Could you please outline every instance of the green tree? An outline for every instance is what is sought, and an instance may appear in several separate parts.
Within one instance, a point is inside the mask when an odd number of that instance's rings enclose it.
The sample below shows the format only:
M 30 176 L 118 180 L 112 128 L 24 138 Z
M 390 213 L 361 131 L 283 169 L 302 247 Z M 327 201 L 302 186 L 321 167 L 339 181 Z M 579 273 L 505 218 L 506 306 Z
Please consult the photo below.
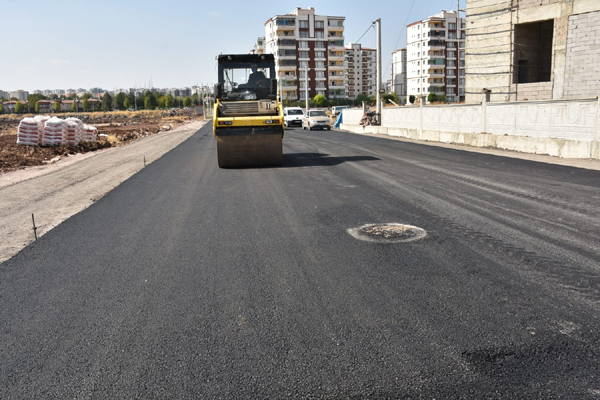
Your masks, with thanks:
M 154 97 L 152 96 L 147 96 L 146 98 L 145 96 L 144 105 L 145 109 L 151 110 L 155 108 L 153 107 L 151 97 Z
M 35 109 L 36 103 L 40 100 L 46 100 L 47 98 L 46 96 L 39 94 L 33 94 L 28 97 L 29 108 L 31 109 Z
M 200 105 L 200 100 L 198 94 L 199 93 L 194 93 L 192 96 L 192 101 L 193 105 Z
M 363 101 L 367 103 L 368 104 L 370 104 L 371 100 L 371 99 L 368 95 L 364 94 L 359 94 L 356 99 L 356 102 L 359 104 L 361 104 Z
M 445 94 L 441 94 L 443 95 L 438 96 L 437 100 L 440 102 L 445 103 L 447 102 L 447 98 Z
M 56 100 L 54 103 L 53 108 L 55 113 L 58 113 L 60 110 L 60 100 Z
M 409 102 L 412 104 L 414 104 L 416 99 L 414 95 L 410 95 L 409 98 Z
M 125 94 L 121 92 L 118 92 L 113 99 L 113 109 L 116 110 L 124 110 L 125 108 L 124 106 Z
M 109 93 L 105 93 L 102 98 L 102 110 L 106 112 L 111 111 L 112 111 L 112 98 Z
M 165 104 L 166 96 L 160 96 L 157 100 L 157 104 L 158 108 L 165 108 Z
M 183 102 L 184 107 L 191 107 L 192 103 L 192 101 L 191 97 L 187 96 L 187 98 L 186 96 Z
M 0 101 L 0 114 L 4 114 L 5 112 L 5 110 L 3 105 Z
M 314 104 L 319 107 L 324 107 L 322 106 L 326 105 L 326 99 L 323 95 L 319 94 L 318 93 L 313 99 Z
M 40 111 L 40 107 L 39 102 L 38 100 L 35 104 L 35 109 L 34 107 L 35 113 L 39 113 Z
M 123 107 L 127 110 L 131 108 L 131 104 L 129 98 L 130 97 L 125 97 L 125 98 L 123 102 Z
M 18 114 L 22 114 L 24 111 L 24 104 L 19 101 L 17 101 L 15 105 L 15 112 Z
M 90 104 L 88 100 L 89 99 L 84 97 L 83 102 L 83 107 L 85 111 L 89 111 L 90 109 Z
M 81 96 L 82 100 L 84 100 L 89 99 L 93 97 L 94 96 L 90 93 L 85 93 Z
M 77 112 L 77 100 L 73 100 L 72 105 L 71 107 L 73 112 Z
M 428 102 L 432 103 L 437 101 L 437 97 L 436 93 L 429 93 L 429 95 L 427 97 Z
M 165 107 L 168 108 L 172 108 L 174 103 L 174 99 L 172 95 L 171 94 L 167 94 L 165 101 Z

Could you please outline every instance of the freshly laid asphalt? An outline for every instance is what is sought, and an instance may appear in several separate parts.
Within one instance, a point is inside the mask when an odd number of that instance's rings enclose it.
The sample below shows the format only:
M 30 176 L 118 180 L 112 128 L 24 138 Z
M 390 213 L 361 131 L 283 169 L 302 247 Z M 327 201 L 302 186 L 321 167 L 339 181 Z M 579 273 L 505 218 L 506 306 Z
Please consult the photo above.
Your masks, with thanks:
M 0 399 L 135 398 L 143 399 L 250 398 L 600 398 L 600 172 L 337 132 L 286 130 L 284 163 L 281 168 L 219 169 L 210 125 L 205 128 L 119 186 L 89 208 L 66 221 L 0 266 Z M 427 237 L 407 243 L 377 243 L 357 240 L 346 231 L 370 223 L 404 223 L 425 229 Z

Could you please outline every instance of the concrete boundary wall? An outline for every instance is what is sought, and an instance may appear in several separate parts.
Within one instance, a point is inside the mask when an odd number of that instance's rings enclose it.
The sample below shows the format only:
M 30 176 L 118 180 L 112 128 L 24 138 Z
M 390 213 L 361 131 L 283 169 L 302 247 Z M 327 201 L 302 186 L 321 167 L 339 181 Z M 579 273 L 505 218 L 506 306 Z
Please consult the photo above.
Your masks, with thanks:
M 389 107 L 382 109 L 382 126 L 361 126 L 362 109 L 343 109 L 343 121 L 341 129 L 357 133 L 383 134 L 420 140 L 494 148 L 537 154 L 542 154 L 566 158 L 600 159 L 600 100 L 596 99 L 533 101 L 458 105 Z

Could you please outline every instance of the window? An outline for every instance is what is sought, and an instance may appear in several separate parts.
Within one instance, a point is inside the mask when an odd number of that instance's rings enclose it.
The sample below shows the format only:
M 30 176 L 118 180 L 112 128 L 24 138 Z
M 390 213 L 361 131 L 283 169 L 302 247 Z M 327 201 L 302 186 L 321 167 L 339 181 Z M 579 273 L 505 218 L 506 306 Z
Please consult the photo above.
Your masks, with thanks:
M 302 49 L 307 49 L 309 48 L 308 43 L 307 41 L 299 41 L 298 44 L 299 44 L 299 48 Z
M 300 31 L 299 34 L 300 38 L 307 38 L 309 37 L 308 32 L 309 31 Z
M 315 43 L 315 49 L 325 49 L 326 47 L 326 42 L 318 41 L 316 42 Z
M 315 28 L 320 29 L 324 29 L 324 21 L 315 21 Z
M 316 78 L 325 78 L 325 72 L 323 71 L 316 71 Z
M 448 25 L 448 29 L 451 30 L 456 30 L 456 23 L 449 23 Z
M 309 21 L 299 21 L 299 27 L 302 28 L 307 28 L 309 27 L 308 22 Z
M 309 58 L 309 52 L 307 51 L 299 51 L 299 58 L 306 59 L 304 58 Z
M 307 68 L 308 66 L 308 62 L 306 61 L 300 61 L 299 64 L 300 68 L 303 69 Z
M 447 57 L 450 58 L 456 58 L 456 54 L 455 51 L 448 51 L 447 53 Z
M 465 55 L 465 51 L 461 51 L 459 52 L 460 54 L 460 58 L 463 59 L 464 59 Z
M 325 58 L 325 52 L 323 51 L 315 51 L 315 58 Z
M 317 61 L 316 64 L 316 68 L 325 68 L 325 63 L 322 61 Z
M 515 39 L 514 63 L 517 67 L 513 77 L 513 83 L 525 83 L 546 82 L 551 81 L 552 53 L 553 41 L 553 20 L 549 20 L 533 23 L 519 24 L 515 25 L 514 35 Z
M 315 37 L 318 38 L 324 38 L 324 32 L 322 31 L 315 31 Z
M 456 39 L 456 33 L 454 32 L 449 32 L 448 35 L 448 39 Z

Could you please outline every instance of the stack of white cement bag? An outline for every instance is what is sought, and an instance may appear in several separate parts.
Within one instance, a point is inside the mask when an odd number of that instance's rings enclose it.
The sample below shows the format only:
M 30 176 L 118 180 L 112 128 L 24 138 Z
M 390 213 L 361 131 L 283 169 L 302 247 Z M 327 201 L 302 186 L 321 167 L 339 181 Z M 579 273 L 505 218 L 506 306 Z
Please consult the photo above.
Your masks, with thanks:
M 57 117 L 53 117 L 45 122 L 42 141 L 42 145 L 47 146 L 63 145 L 66 141 L 66 132 L 65 121 Z
M 96 127 L 85 124 L 83 126 L 83 135 L 81 140 L 87 142 L 96 142 L 98 132 Z
M 83 124 L 80 119 L 74 118 L 68 118 L 65 120 L 66 138 L 66 144 L 73 146 L 77 146 L 82 139 L 83 133 Z
M 38 122 L 33 118 L 24 118 L 20 123 L 18 127 L 17 134 L 17 143 L 25 145 L 39 145 L 39 129 Z
M 84 125 L 82 121 L 76 118 L 68 118 L 65 120 L 55 117 L 43 116 L 37 116 L 33 118 L 25 118 L 19 123 L 17 138 L 17 143 L 25 145 L 36 145 L 51 146 L 66 145 L 77 146 L 81 141 L 96 142 L 98 132 L 96 127 Z

